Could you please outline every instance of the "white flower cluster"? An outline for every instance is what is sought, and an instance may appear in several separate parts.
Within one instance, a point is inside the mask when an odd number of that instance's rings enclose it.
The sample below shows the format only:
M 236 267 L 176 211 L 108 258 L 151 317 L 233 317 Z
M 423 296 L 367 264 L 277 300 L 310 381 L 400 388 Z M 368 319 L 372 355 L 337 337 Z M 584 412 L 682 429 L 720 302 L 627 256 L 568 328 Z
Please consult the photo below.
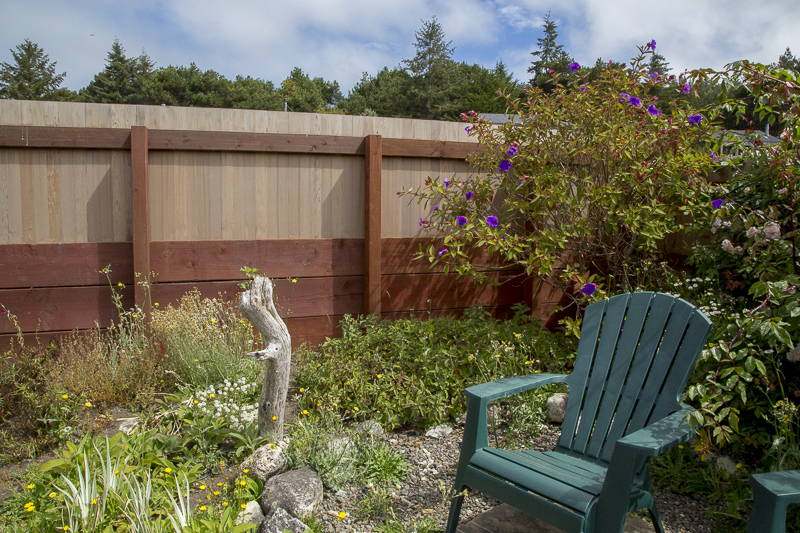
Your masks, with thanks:
M 743 250 L 741 246 L 734 246 L 729 239 L 724 239 L 722 242 L 722 247 L 726 252 L 734 254 L 741 254 Z
M 258 418 L 258 409 L 257 404 L 246 404 L 244 401 L 256 387 L 256 383 L 248 383 L 246 379 L 243 377 L 232 383 L 226 379 L 221 385 L 212 385 L 207 389 L 196 394 L 194 407 L 202 414 L 210 414 L 216 417 L 222 417 L 230 421 L 231 428 L 237 431 L 242 431 Z
M 759 228 L 752 226 L 747 229 L 746 234 L 749 239 L 754 237 L 758 243 L 765 239 L 772 240 L 776 240 L 780 238 L 781 234 L 781 229 L 779 225 L 773 222 L 768 222 L 763 228 Z
M 711 233 L 716 233 L 717 230 L 722 227 L 726 228 L 730 228 L 732 224 L 731 221 L 724 220 L 718 217 L 712 222 L 711 229 Z

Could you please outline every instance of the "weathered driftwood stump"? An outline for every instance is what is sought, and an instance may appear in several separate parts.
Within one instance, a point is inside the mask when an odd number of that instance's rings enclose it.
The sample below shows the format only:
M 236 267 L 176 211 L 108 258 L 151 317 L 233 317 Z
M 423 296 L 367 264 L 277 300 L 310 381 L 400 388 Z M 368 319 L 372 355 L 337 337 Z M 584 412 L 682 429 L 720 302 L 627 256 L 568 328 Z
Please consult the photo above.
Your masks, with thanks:
M 270 435 L 279 440 L 283 437 L 283 421 L 289 382 L 291 359 L 291 341 L 288 329 L 276 310 L 273 300 L 273 282 L 268 278 L 259 276 L 252 280 L 249 290 L 240 295 L 239 310 L 259 331 L 265 344 L 264 350 L 248 353 L 247 355 L 265 363 L 263 383 L 258 406 L 258 426 L 260 435 Z

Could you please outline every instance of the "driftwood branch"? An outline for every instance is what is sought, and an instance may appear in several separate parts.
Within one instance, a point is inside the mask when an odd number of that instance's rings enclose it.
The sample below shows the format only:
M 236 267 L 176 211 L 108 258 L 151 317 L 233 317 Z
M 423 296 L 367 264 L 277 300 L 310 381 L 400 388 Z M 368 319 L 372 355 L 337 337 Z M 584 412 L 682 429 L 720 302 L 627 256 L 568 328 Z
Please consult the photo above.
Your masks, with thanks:
M 264 378 L 258 408 L 258 426 L 260 435 L 270 435 L 279 440 L 283 437 L 283 422 L 289 383 L 291 360 L 291 341 L 288 329 L 276 310 L 273 300 L 273 282 L 268 278 L 259 276 L 252 280 L 250 288 L 240 295 L 239 309 L 243 316 L 247 318 L 261 334 L 265 346 L 262 350 L 246 354 L 264 363 Z

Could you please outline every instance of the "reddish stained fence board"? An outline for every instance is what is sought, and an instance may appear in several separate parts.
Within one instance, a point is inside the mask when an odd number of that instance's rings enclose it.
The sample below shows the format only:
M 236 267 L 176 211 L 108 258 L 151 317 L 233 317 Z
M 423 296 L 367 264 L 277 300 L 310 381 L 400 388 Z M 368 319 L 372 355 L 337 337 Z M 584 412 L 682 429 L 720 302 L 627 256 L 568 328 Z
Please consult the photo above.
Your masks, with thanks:
M 442 247 L 441 239 L 425 238 L 384 238 L 382 242 L 381 270 L 383 274 L 403 274 L 420 273 L 443 272 L 446 263 L 441 262 L 434 266 L 427 258 L 414 259 L 415 255 L 419 253 L 420 247 L 424 253 L 432 245 L 436 251 Z M 482 271 L 493 269 L 499 269 L 513 271 L 519 270 L 518 266 L 506 263 L 496 256 L 490 256 L 482 247 L 468 252 L 470 259 L 477 268 Z
M 453 274 L 435 274 L 399 275 L 383 275 L 382 280 L 382 311 L 387 312 L 399 312 L 412 310 L 465 308 L 477 303 L 489 306 L 511 305 L 524 300 L 524 276 L 513 277 L 509 274 L 489 273 L 489 279 L 506 281 L 496 286 L 488 285 L 480 287 L 470 278 L 459 279 Z
M 102 327 L 107 327 L 118 315 L 111 296 L 111 288 L 107 286 L 89 286 L 85 287 L 62 287 L 0 290 L 0 300 L 9 312 L 15 315 L 23 332 L 28 333 L 91 328 L 97 323 Z M 133 288 L 127 285 L 124 289 L 116 288 L 123 296 L 122 303 L 124 309 L 133 308 Z M 0 320 L 0 334 L 14 333 L 13 325 L 7 320 Z
M 244 266 L 258 268 L 261 274 L 274 278 L 287 277 L 340 276 L 363 275 L 363 239 L 307 239 L 299 240 L 281 239 L 277 240 L 201 241 L 155 241 L 151 243 L 151 269 L 158 274 L 155 283 L 187 281 L 210 281 L 240 279 L 244 277 L 240 269 Z
M 130 242 L 108 243 L 38 244 L 14 244 L 0 245 L 0 272 L 4 272 L 0 279 L 0 289 L 39 287 L 54 287 L 108 284 L 106 276 L 99 271 L 110 265 L 112 271 L 111 278 L 114 283 L 121 281 L 127 284 L 133 284 L 133 263 L 132 246 Z

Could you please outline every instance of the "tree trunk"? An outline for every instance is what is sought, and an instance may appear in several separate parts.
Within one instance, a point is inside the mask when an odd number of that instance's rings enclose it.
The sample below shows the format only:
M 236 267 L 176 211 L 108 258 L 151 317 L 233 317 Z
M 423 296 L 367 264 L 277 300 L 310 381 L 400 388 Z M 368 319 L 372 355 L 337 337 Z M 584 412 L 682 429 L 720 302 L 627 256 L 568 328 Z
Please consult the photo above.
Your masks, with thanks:
M 252 281 L 249 289 L 240 295 L 239 310 L 260 332 L 265 346 L 263 350 L 248 353 L 247 355 L 265 363 L 264 378 L 258 408 L 258 426 L 260 435 L 270 435 L 279 440 L 283 438 L 283 421 L 289 382 L 291 359 L 291 341 L 287 327 L 278 314 L 273 301 L 273 282 L 268 278 L 259 276 Z

